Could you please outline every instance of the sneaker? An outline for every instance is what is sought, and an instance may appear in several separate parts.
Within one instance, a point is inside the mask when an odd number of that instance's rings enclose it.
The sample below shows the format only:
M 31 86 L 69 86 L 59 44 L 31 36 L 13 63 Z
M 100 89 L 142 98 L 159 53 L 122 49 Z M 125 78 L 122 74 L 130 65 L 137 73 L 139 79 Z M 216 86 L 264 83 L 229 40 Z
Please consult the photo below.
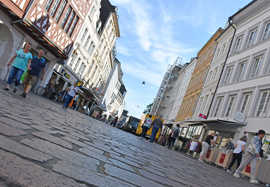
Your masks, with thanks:
M 20 96 L 23 96 L 21 97 L 26 98 L 26 93 L 23 92 Z
M 234 176 L 236 178 L 240 178 L 240 175 L 238 173 L 234 173 L 233 177 Z
M 6 91 L 9 91 L 9 88 L 7 87 L 3 89 Z
M 249 183 L 250 182 L 252 184 L 259 184 L 259 182 L 258 181 L 254 179 L 250 179 Z
M 13 89 L 13 93 L 16 93 L 17 92 L 17 88 L 16 87 Z
M 227 173 L 231 173 L 231 170 L 227 169 L 226 171 Z

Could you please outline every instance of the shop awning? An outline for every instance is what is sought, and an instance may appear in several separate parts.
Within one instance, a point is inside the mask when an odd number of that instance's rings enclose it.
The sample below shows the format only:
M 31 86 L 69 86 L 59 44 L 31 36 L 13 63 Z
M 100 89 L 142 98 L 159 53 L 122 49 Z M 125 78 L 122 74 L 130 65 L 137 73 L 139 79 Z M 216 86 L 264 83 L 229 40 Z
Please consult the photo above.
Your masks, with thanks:
M 222 131 L 229 132 L 233 132 L 237 131 L 238 128 L 246 126 L 246 124 L 232 121 L 222 120 L 217 119 L 215 120 L 209 120 L 189 121 L 185 121 L 182 123 L 184 127 L 186 125 L 191 126 L 195 126 L 202 125 L 206 127 L 207 129 L 211 130 Z

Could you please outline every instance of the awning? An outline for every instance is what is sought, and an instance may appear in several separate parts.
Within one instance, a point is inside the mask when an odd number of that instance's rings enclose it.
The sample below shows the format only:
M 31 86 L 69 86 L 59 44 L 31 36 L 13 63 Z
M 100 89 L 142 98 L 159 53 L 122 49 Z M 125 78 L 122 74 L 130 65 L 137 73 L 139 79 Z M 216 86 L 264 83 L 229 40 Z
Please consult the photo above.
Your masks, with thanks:
M 236 132 L 238 128 L 246 126 L 246 124 L 232 121 L 222 120 L 217 119 L 215 120 L 209 120 L 191 121 L 186 121 L 182 122 L 181 127 L 192 126 L 197 126 L 201 125 L 205 126 L 208 130 L 213 130 L 222 132 Z

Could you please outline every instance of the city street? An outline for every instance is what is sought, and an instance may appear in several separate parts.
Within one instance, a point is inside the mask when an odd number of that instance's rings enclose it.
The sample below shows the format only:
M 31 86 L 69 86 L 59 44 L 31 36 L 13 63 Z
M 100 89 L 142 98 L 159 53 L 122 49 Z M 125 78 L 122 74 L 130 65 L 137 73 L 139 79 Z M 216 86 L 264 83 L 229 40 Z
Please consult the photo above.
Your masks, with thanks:
M 90 187 L 94 186 L 111 187 L 119 187 L 138 186 L 149 187 L 172 186 L 178 187 L 183 186 L 201 186 L 238 187 L 243 186 L 247 187 L 251 186 L 246 179 L 237 179 L 226 173 L 224 170 L 201 163 L 178 152 L 169 150 L 159 145 L 150 143 L 138 137 L 93 119 L 83 114 L 70 110 L 65 111 L 60 105 L 41 97 L 33 95 L 25 99 L 19 96 L 20 92 L 16 94 L 4 91 L 2 84 L 0 87 L 0 122 L 1 126 L 0 135 L 0 186 L 25 187 Z

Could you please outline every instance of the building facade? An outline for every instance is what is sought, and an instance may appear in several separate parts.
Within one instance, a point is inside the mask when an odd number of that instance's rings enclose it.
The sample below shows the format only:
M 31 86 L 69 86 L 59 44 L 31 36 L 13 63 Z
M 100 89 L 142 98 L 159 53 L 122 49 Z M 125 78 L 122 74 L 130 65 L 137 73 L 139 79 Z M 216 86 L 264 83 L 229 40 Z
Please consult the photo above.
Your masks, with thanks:
M 270 2 L 266 0 L 262 0 L 260 1 L 254 1 L 244 8 L 239 11 L 231 17 L 232 22 L 236 27 L 236 32 L 231 51 L 223 73 L 221 81 L 216 94 L 213 107 L 211 108 L 210 119 L 222 119 L 246 124 L 238 134 L 240 137 L 244 130 L 252 134 L 263 128 L 268 134 L 270 130 L 269 124 L 270 118 L 269 102 L 270 100 L 270 84 L 270 66 L 269 62 L 270 52 L 270 23 Z
M 116 58 L 115 59 L 114 68 L 109 78 L 109 82 L 107 87 L 105 91 L 105 94 L 103 98 L 102 104 L 106 106 L 107 111 L 106 112 L 107 117 L 112 116 L 116 116 L 120 117 L 121 116 L 125 106 L 125 102 L 124 101 L 126 93 L 127 92 L 124 84 L 122 80 L 123 76 L 123 71 L 122 73 L 121 65 L 120 61 Z
M 196 107 L 197 103 L 198 100 L 202 90 L 204 82 L 208 72 L 210 65 L 212 61 L 216 46 L 216 41 L 215 43 L 216 38 L 220 35 L 223 30 L 220 27 L 215 33 L 198 53 L 197 56 L 197 62 L 193 73 L 187 90 L 184 97 L 176 119 L 178 121 L 190 120 L 192 117 Z

